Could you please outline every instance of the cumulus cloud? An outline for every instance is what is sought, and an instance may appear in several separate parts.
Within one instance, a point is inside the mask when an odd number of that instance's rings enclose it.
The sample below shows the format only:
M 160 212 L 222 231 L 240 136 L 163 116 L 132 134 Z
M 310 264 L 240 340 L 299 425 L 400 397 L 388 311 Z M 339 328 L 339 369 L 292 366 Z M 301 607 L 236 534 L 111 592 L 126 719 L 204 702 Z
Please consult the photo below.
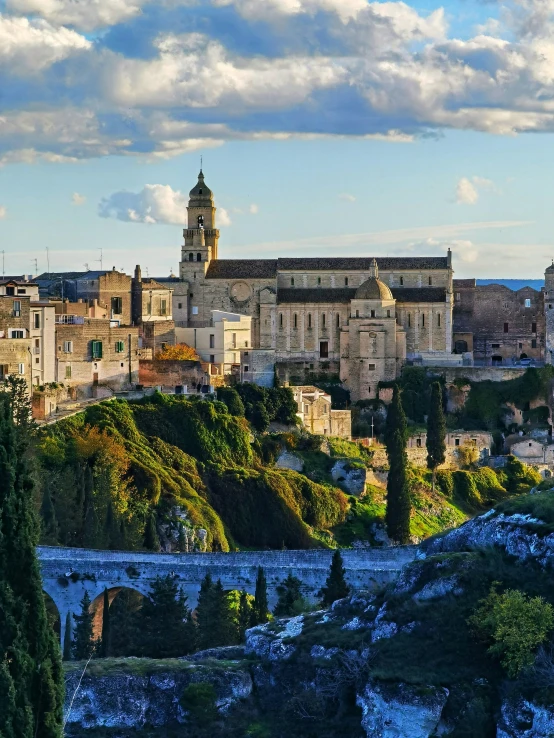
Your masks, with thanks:
M 220 226 L 225 227 L 232 225 L 232 221 L 228 210 L 220 206 L 217 210 L 217 218 Z
M 7 215 L 7 210 L 5 206 L 1 206 L 0 204 L 0 220 L 4 219 Z
M 8 65 L 11 72 L 15 74 L 26 72 L 35 73 L 78 52 L 90 50 L 92 45 L 88 39 L 72 30 L 63 27 L 57 28 L 42 19 L 32 20 L 22 17 L 11 17 L 0 13 L 0 67 Z
M 7 8 L 13 13 L 39 15 L 54 24 L 75 26 L 89 32 L 97 27 L 110 26 L 128 20 L 139 13 L 146 0 L 7 0 Z
M 456 189 L 456 200 L 458 204 L 466 204 L 473 205 L 479 200 L 479 190 L 491 190 L 498 193 L 499 191 L 492 180 L 478 176 L 474 176 L 470 179 L 464 176 L 458 181 Z
M 357 198 L 353 195 L 349 193 L 343 193 L 339 194 L 339 199 L 348 202 L 355 202 Z
M 259 213 L 259 208 L 258 204 L 254 203 L 251 203 L 249 207 L 249 213 L 253 215 L 255 215 Z
M 435 238 L 427 238 L 422 241 L 411 243 L 408 248 L 414 252 L 430 254 L 436 253 L 442 255 L 449 249 L 452 251 L 456 260 L 467 263 L 471 263 L 476 261 L 479 255 L 478 247 L 470 240 L 457 239 L 449 240 L 448 239 L 442 240 Z
M 140 192 L 136 193 L 121 191 L 114 193 L 100 202 L 98 212 L 101 217 L 108 218 L 115 218 L 122 221 L 129 222 L 152 224 L 185 224 L 186 209 L 188 201 L 184 194 L 177 190 L 173 190 L 169 185 L 153 184 L 147 184 Z
M 81 206 L 82 205 L 86 202 L 86 198 L 85 196 L 78 193 L 79 192 L 74 192 L 72 195 L 72 201 L 73 205 L 77 206 Z

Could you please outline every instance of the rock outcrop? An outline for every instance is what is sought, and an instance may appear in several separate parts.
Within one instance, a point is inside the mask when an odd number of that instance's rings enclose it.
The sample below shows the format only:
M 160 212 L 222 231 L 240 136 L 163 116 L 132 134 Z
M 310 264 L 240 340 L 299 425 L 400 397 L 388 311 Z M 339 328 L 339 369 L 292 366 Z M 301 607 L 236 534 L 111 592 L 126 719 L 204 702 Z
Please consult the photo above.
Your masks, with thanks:
M 554 705 L 542 706 L 521 697 L 512 697 L 503 701 L 501 708 L 501 715 L 497 732 L 497 738 L 551 738 L 554 734 Z
M 334 482 L 343 487 L 350 495 L 361 496 L 365 493 L 368 472 L 366 468 L 359 465 L 354 465 L 349 459 L 341 459 L 336 461 L 331 470 L 331 476 Z

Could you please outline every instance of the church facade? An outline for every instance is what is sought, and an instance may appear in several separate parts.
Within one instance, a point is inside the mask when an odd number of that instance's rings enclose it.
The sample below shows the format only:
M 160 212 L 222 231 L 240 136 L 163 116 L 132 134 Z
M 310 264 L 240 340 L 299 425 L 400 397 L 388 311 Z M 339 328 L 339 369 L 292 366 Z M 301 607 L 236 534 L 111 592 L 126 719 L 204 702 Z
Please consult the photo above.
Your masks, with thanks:
M 350 389 L 353 400 L 375 398 L 378 381 L 395 379 L 406 359 L 429 361 L 452 358 L 453 273 L 450 250 L 445 257 L 365 257 L 246 259 L 220 259 L 218 253 L 219 231 L 216 227 L 216 209 L 213 195 L 200 171 L 197 183 L 190 193 L 187 226 L 184 230 L 178 279 L 173 280 L 173 317 L 177 326 L 192 328 L 209 327 L 213 309 L 249 315 L 252 319 L 252 349 L 274 350 L 277 373 L 284 379 L 305 370 L 338 374 Z

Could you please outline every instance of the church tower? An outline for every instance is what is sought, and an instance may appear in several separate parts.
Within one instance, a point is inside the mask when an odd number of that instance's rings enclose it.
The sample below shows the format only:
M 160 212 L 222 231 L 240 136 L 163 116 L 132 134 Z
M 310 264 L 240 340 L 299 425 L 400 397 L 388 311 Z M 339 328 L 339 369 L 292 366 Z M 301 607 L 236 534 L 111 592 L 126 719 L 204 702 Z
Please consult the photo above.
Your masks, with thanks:
M 190 191 L 188 208 L 188 223 L 187 228 L 183 230 L 184 242 L 182 249 L 180 267 L 180 279 L 193 283 L 204 278 L 209 264 L 212 259 L 217 259 L 219 231 L 216 227 L 216 210 L 213 193 L 205 183 L 203 173 L 200 169 L 197 185 Z
M 548 364 L 554 364 L 554 259 L 551 265 L 545 271 L 545 289 L 544 293 L 545 307 L 545 362 Z

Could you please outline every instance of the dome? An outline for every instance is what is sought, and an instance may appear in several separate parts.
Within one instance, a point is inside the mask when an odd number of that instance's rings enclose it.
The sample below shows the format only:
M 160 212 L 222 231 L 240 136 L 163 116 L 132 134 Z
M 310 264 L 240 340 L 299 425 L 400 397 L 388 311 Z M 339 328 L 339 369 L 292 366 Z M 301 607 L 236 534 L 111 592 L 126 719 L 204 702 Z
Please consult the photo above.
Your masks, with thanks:
M 369 277 L 356 291 L 354 299 L 359 300 L 394 300 L 391 291 L 387 285 L 375 277 Z
M 378 279 L 378 268 L 377 261 L 373 259 L 369 270 L 370 276 L 356 291 L 354 299 L 359 300 L 394 300 L 393 296 L 388 286 Z
M 198 181 L 195 187 L 190 191 L 189 195 L 191 200 L 204 200 L 213 201 L 213 194 L 204 181 L 204 175 L 201 169 L 198 177 Z

